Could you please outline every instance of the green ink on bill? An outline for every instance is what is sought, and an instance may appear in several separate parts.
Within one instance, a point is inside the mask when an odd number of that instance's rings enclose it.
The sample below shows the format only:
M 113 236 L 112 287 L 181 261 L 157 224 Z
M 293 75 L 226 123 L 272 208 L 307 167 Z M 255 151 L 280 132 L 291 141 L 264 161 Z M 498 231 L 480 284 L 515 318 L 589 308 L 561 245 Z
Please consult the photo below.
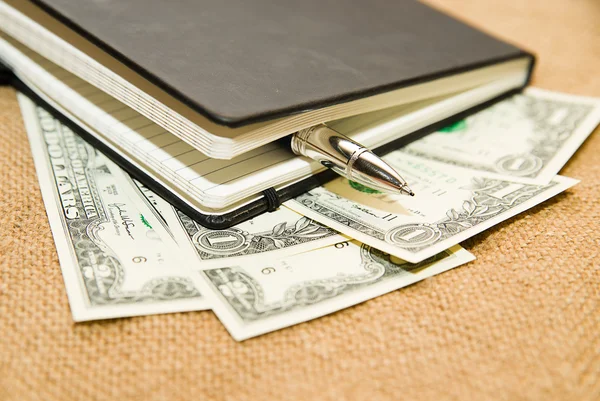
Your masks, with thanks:
M 439 132 L 450 133 L 461 131 L 467 128 L 467 125 L 465 120 L 461 120 L 454 123 L 439 130 Z
M 354 189 L 361 192 L 369 194 L 378 194 L 382 193 L 381 191 L 370 188 L 363 185 L 359 183 L 349 180 L 349 185 Z
M 151 225 L 141 213 L 140 215 L 140 219 L 143 224 L 147 227 L 151 229 L 152 229 L 152 226 Z

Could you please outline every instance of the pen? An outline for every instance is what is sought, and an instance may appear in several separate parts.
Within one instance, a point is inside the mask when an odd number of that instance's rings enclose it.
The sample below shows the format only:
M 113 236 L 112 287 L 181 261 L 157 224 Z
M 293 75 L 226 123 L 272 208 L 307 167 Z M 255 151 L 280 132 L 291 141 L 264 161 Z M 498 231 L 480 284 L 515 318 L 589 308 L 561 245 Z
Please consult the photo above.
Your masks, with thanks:
M 352 181 L 357 182 L 370 188 L 396 194 L 404 194 L 414 196 L 406 181 L 389 165 L 371 151 L 351 139 L 324 125 L 320 124 L 300 131 L 291 136 L 291 149 L 295 154 L 305 156 L 317 161 L 328 168 Z

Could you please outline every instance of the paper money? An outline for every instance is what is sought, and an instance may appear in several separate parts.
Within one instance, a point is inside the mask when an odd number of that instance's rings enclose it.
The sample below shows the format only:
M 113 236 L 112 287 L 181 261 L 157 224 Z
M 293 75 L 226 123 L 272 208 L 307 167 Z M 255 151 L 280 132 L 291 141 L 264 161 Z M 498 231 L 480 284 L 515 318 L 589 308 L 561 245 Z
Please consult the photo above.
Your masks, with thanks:
M 289 209 L 283 207 L 271 213 L 266 213 L 227 229 L 216 230 L 205 228 L 142 185 L 144 194 L 150 199 L 169 226 L 177 243 L 181 245 L 187 254 L 186 260 L 196 260 L 200 263 L 190 263 L 193 268 L 202 269 L 243 263 L 247 260 L 257 258 L 279 258 L 331 245 L 348 239 L 337 232 Z
M 211 300 L 213 310 L 234 338 L 239 341 L 329 314 L 406 286 L 474 260 L 473 255 L 458 246 L 419 264 L 411 264 L 365 245 L 353 241 L 345 242 L 278 260 L 257 260 L 251 264 L 209 269 L 201 273 L 205 279 L 202 290 Z
M 385 160 L 398 170 L 415 193 L 414 197 L 383 194 L 340 178 L 289 201 L 283 205 L 362 242 L 413 263 L 419 262 L 444 250 L 484 230 L 542 202 L 574 185 L 577 181 L 569 178 L 557 176 L 548 185 L 533 185 L 488 178 L 469 171 L 434 162 L 397 151 L 386 156 Z
M 532 184 L 548 184 L 600 122 L 600 99 L 574 96 L 531 88 L 521 94 L 515 95 L 442 130 L 431 134 L 406 146 L 403 151 L 424 158 L 468 169 L 482 176 Z
M 171 243 L 153 212 L 136 194 L 134 185 L 121 169 L 42 109 L 20 94 L 19 99 L 27 129 L 44 202 L 55 242 L 74 320 L 78 321 L 207 309 L 208 305 L 197 288 L 198 277 L 178 259 L 175 244 Z

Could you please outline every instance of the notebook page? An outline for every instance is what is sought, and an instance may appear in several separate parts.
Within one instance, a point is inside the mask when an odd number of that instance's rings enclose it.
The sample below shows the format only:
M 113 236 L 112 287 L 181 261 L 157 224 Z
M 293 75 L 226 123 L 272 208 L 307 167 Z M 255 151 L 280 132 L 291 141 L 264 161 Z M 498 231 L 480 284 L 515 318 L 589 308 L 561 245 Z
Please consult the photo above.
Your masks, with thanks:
M 296 157 L 290 150 L 274 142 L 229 160 L 211 159 L 125 105 L 10 38 L 0 34 L 0 49 L 6 61 L 22 74 L 26 75 L 30 82 L 100 133 L 106 139 L 116 144 L 127 153 L 162 176 L 166 180 L 172 182 L 207 207 L 219 208 L 239 201 L 262 190 L 286 181 L 308 175 L 319 166 Z

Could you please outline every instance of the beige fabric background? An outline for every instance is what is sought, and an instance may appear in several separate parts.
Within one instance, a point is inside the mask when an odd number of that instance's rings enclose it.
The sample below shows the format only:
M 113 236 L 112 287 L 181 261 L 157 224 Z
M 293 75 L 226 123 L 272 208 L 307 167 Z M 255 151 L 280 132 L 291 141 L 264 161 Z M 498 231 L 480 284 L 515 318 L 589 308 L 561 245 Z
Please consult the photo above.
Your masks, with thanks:
M 233 341 L 211 312 L 186 313 L 79 324 L 72 322 L 63 282 L 14 91 L 0 88 L 0 400 L 249 400 L 291 399 L 454 400 L 579 400 L 600 398 L 600 277 L 599 273 L 600 169 L 600 137 L 597 130 L 564 169 L 563 174 L 582 180 L 576 187 L 530 211 L 471 239 L 463 245 L 478 257 L 476 262 L 336 314 L 241 343 Z M 543 88 L 600 97 L 600 0 L 428 0 L 432 4 L 538 54 L 539 60 L 533 84 Z

